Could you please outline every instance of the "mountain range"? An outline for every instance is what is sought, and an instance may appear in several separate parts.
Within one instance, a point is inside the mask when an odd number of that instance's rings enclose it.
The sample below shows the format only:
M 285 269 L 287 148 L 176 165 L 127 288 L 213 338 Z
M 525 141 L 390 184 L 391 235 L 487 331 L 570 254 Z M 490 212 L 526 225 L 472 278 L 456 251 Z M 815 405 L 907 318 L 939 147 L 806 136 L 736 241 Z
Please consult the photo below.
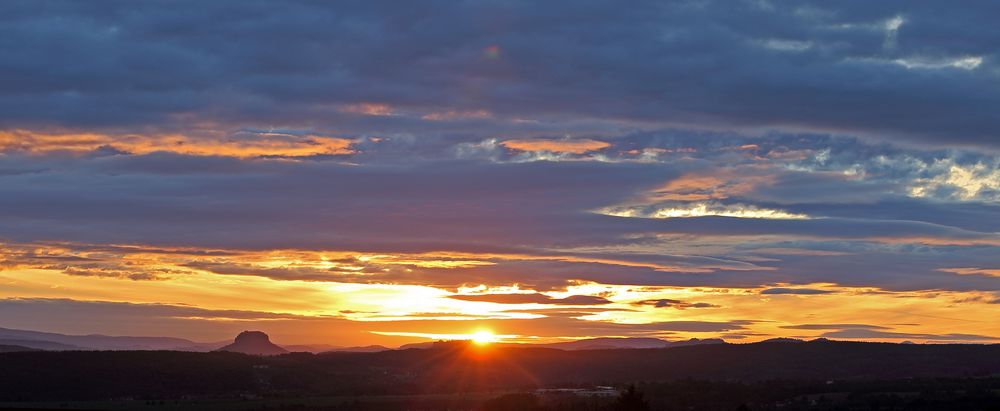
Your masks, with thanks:
M 128 350 L 159 350 L 205 352 L 213 351 L 227 345 L 229 341 L 207 342 L 197 342 L 182 338 L 172 337 L 154 337 L 110 336 L 97 334 L 81 335 L 70 335 L 47 332 L 0 328 L 0 346 L 49 351 Z M 390 349 L 382 346 L 345 347 L 323 344 L 300 345 L 283 346 L 289 352 L 311 352 L 316 353 L 330 351 L 363 352 L 372 352 Z
M 351 347 L 321 344 L 274 345 L 264 333 L 265 344 L 259 336 L 251 338 L 250 342 L 239 343 L 240 337 L 230 345 L 227 341 L 211 342 L 198 342 L 176 337 L 152 337 L 110 336 L 97 334 L 83 335 L 69 335 L 47 332 L 0 328 L 0 346 L 49 351 L 126 350 L 158 350 L 204 352 L 223 350 L 262 354 L 290 352 L 379 352 L 393 349 L 379 345 Z M 656 338 L 613 338 L 607 337 L 553 343 L 533 344 L 495 343 L 496 346 L 527 346 L 570 350 L 661 348 L 709 344 L 725 344 L 723 339 L 693 339 L 678 341 L 669 341 Z M 397 349 L 424 349 L 433 347 L 436 343 L 432 341 L 402 345 Z M 281 349 L 276 350 L 268 344 Z
M 171 337 L 149 337 L 109 336 L 96 334 L 84 335 L 69 335 L 45 332 L 0 328 L 0 344 L 20 346 L 44 350 L 62 351 L 71 350 L 162 350 L 185 351 L 209 351 L 220 346 L 225 343 L 200 343 L 181 338 Z

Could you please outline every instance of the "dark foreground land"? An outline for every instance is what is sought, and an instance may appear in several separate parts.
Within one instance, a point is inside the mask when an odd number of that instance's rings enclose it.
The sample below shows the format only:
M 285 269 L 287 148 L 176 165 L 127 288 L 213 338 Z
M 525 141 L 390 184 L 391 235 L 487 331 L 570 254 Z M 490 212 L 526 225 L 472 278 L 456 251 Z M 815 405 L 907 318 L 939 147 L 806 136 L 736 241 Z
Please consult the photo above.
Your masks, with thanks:
M 65 409 L 222 410 L 321 410 L 470 409 L 527 411 L 640 409 L 687 410 L 1000 410 L 1000 345 L 909 345 L 818 341 L 805 343 L 724 344 L 658 349 L 567 351 L 539 348 L 482 347 L 458 343 L 442 344 L 435 348 L 369 353 L 287 354 L 271 358 L 221 352 L 199 353 L 165 351 L 41 352 L 0 353 L 0 407 Z M 591 390 L 602 385 L 621 389 L 633 383 L 638 392 L 623 398 L 613 392 L 535 391 L 540 388 L 577 388 Z

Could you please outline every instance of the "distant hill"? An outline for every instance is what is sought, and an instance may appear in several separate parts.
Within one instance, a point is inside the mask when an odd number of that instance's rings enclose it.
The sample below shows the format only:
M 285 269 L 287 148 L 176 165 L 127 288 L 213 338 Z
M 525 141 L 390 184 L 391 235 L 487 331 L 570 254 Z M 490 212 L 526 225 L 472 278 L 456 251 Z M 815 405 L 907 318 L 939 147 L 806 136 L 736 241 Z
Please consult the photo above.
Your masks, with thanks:
M 665 348 L 669 343 L 665 340 L 654 338 L 593 338 L 564 342 L 532 345 L 539 347 L 552 348 L 564 350 L 582 350 L 605 349 L 631 349 L 654 348 Z
M 705 345 L 724 344 L 728 343 L 722 339 L 716 338 L 708 338 L 704 339 L 692 338 L 688 340 L 676 341 L 668 342 L 667 348 L 672 348 L 688 346 L 697 345 Z
M 271 342 L 267 334 L 260 331 L 243 331 L 235 338 L 234 343 L 218 349 L 217 351 L 221 351 L 234 352 L 253 355 L 262 355 L 264 356 L 286 354 L 290 351 Z
M 125 350 L 161 350 L 207 352 L 226 346 L 228 342 L 197 342 L 182 338 L 170 337 L 151 337 L 109 336 L 96 334 L 86 335 L 69 335 L 56 333 L 14 329 L 0 328 L 0 345 L 17 346 L 49 351 Z M 377 352 L 391 349 L 380 345 L 345 347 L 326 344 L 301 344 L 284 347 L 291 352 L 309 352 L 313 353 L 330 352 Z
M 293 345 L 283 345 L 283 348 L 287 349 L 290 352 L 301 352 L 318 353 L 325 352 L 337 349 L 342 347 L 332 345 L 324 344 L 297 344 Z
M 71 350 L 85 350 L 82 347 L 50 341 L 42 340 L 18 339 L 12 339 L 2 338 L 0 340 L 0 344 L 5 345 L 13 345 L 27 347 L 42 350 L 60 351 Z
M 307 352 L 312 353 L 335 352 L 374 352 L 390 350 L 390 348 L 380 345 L 358 346 L 348 346 L 348 347 L 323 344 L 297 344 L 295 345 L 284 345 L 282 346 L 290 352 Z
M 807 341 L 803 340 L 794 338 L 782 337 L 774 338 L 759 341 L 762 343 L 803 343 Z
M 144 337 L 93 335 L 68 335 L 45 332 L 0 328 L 0 340 L 9 341 L 19 341 L 14 345 L 19 345 L 48 350 L 169 350 L 192 351 L 208 351 L 218 346 L 218 344 L 210 343 L 198 343 L 183 338 L 167 337 Z
M 398 350 L 417 349 L 426 349 L 434 347 L 437 342 L 429 342 L 411 343 L 402 345 L 397 348 Z
M 368 346 L 342 347 L 337 347 L 324 351 L 327 352 L 352 352 L 365 353 L 386 351 L 391 349 L 387 347 L 380 345 L 370 345 Z
M 566 350 L 584 350 L 607 349 L 640 349 L 663 348 L 670 348 L 693 345 L 716 344 L 725 344 L 726 342 L 721 339 L 703 339 L 693 338 L 689 340 L 675 341 L 670 341 L 654 338 L 594 338 L 592 339 L 585 339 L 567 342 L 543 344 L 531 345 L 533 346 Z
M 33 348 L 22 346 L 14 345 L 0 344 L 0 353 L 16 352 L 37 351 L 41 351 L 41 350 Z

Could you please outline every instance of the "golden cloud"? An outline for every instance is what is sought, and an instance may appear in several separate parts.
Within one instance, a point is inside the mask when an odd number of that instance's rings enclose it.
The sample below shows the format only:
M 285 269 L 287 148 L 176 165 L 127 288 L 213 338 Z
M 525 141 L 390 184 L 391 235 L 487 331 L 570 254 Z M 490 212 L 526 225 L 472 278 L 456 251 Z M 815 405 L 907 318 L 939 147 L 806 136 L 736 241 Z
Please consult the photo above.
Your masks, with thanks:
M 247 136 L 233 137 L 192 137 L 181 135 L 113 135 L 93 133 L 41 133 L 25 130 L 0 131 L 0 152 L 22 152 L 35 155 L 59 152 L 65 152 L 77 154 L 90 152 L 102 148 L 107 148 L 131 154 L 146 154 L 156 152 L 167 152 L 198 156 L 224 156 L 246 158 L 274 156 L 279 157 L 298 157 L 318 155 L 337 155 L 353 153 L 350 139 L 309 135 L 300 136 L 278 133 L 251 133 Z
M 612 144 L 602 141 L 587 139 L 517 139 L 504 141 L 499 144 L 513 150 L 536 152 L 543 151 L 558 153 L 581 154 L 609 147 Z
M 390 116 L 396 114 L 392 107 L 386 104 L 374 103 L 360 103 L 356 104 L 352 104 L 344 105 L 339 108 L 339 111 L 346 113 L 370 116 Z
M 761 175 L 747 174 L 745 169 L 741 171 L 731 170 L 723 170 L 718 172 L 707 174 L 690 173 L 668 182 L 650 193 L 648 201 L 701 201 L 727 198 L 750 193 L 757 187 L 774 183 L 774 175 Z

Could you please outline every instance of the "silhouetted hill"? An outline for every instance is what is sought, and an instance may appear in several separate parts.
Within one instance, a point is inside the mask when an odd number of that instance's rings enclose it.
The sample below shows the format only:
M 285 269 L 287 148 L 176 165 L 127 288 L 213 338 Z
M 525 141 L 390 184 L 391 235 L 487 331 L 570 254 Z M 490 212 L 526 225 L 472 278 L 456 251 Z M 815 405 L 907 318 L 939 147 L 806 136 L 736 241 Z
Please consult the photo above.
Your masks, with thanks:
M 218 349 L 217 351 L 224 351 L 255 355 L 277 355 L 289 353 L 289 351 L 271 342 L 268 335 L 260 331 L 243 331 L 235 338 L 234 343 Z
M 370 353 L 339 352 L 319 354 L 298 353 L 263 357 L 224 352 L 201 353 L 153 351 L 110 352 L 21 352 L 0 354 L 0 399 L 98 399 L 128 396 L 153 398 L 187 395 L 239 395 L 243 393 L 290 396 L 359 395 L 461 392 L 538 387 L 620 384 L 637 381 L 671 381 L 689 379 L 717 381 L 771 381 L 884 380 L 891 379 L 986 376 L 1000 374 L 1000 345 L 944 345 L 867 343 L 822 341 L 798 343 L 712 344 L 660 349 L 620 349 L 575 351 L 533 347 L 484 347 L 460 343 L 448 343 L 422 350 L 395 350 Z

